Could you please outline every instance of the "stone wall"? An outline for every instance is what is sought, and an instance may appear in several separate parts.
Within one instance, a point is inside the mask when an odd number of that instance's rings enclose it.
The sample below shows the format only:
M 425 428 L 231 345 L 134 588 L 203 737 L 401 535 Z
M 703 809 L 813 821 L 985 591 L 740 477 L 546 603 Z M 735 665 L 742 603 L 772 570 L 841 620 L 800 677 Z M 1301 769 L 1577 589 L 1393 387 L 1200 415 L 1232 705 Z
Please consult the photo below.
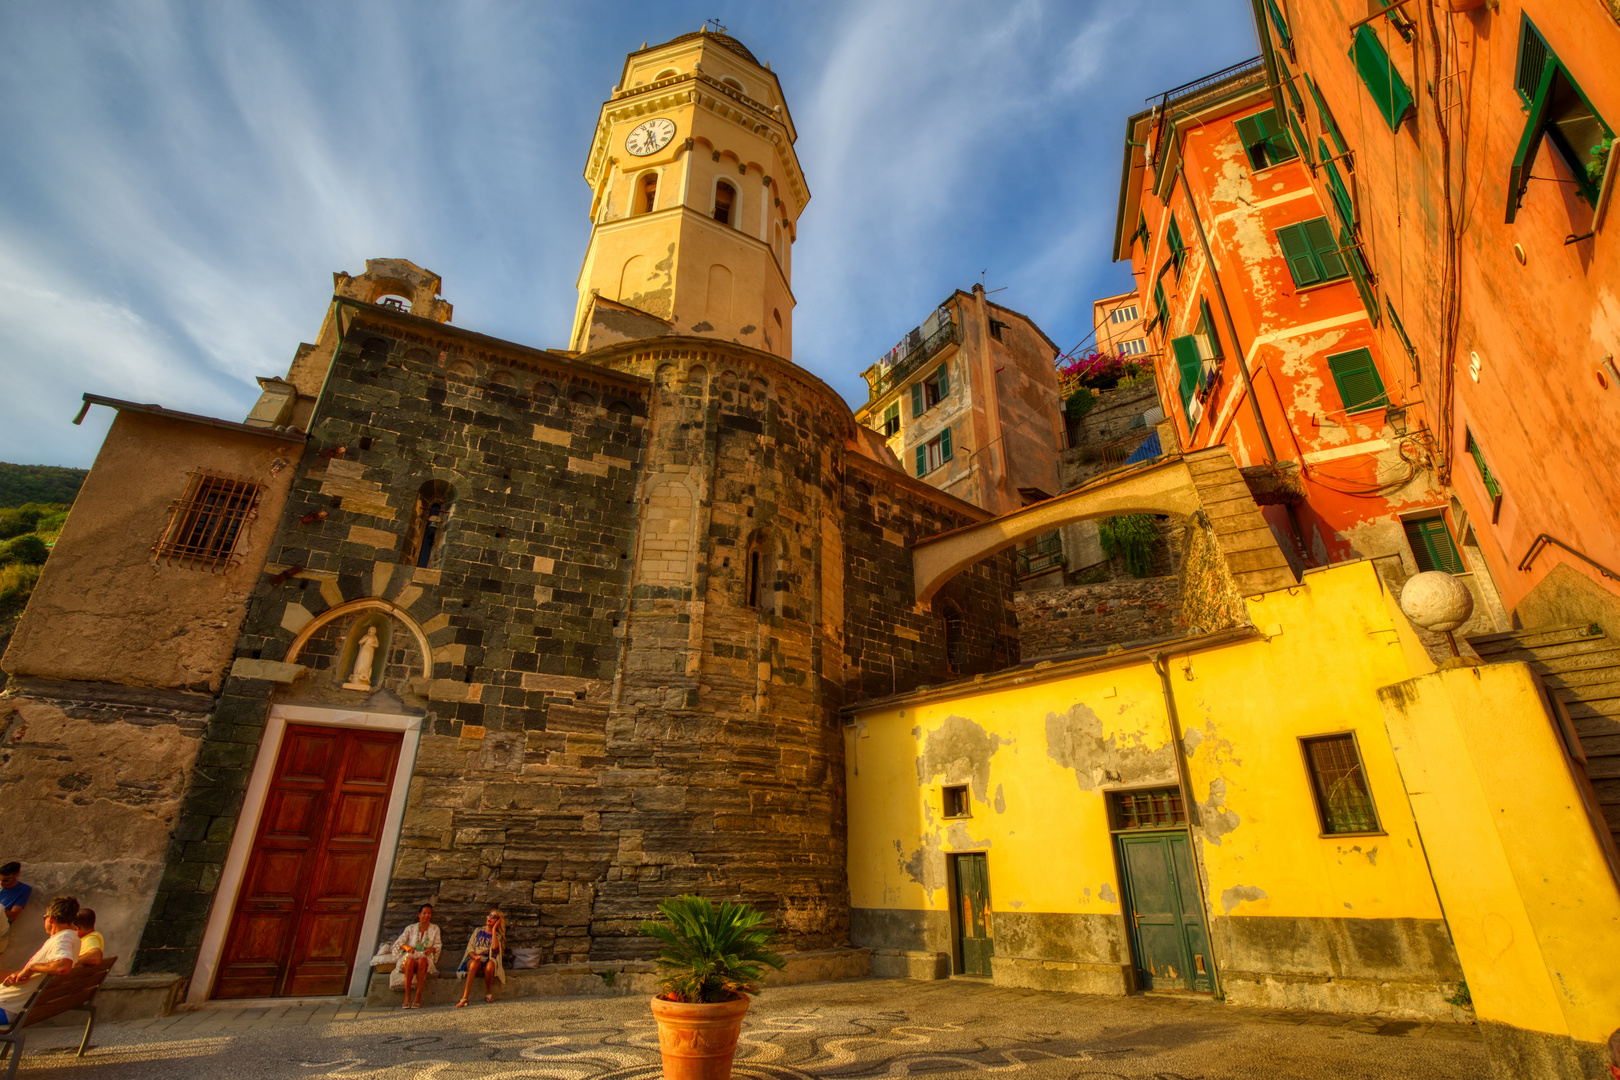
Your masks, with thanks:
M 1146 411 L 1160 404 L 1156 386 L 1151 380 L 1140 385 L 1097 392 L 1093 407 L 1077 421 L 1069 425 L 1069 448 L 1062 453 L 1060 466 L 1062 490 L 1073 490 L 1105 469 L 1100 455 L 1102 446 L 1138 431 L 1144 438 L 1151 433 L 1152 428 L 1132 426 Z
M 1118 644 L 1125 645 L 1181 635 L 1186 631 L 1180 620 L 1183 586 L 1180 577 L 1170 575 L 1138 579 L 1127 578 L 1093 585 L 1019 591 L 1016 598 L 1022 658 L 1028 660 L 1051 655 Z

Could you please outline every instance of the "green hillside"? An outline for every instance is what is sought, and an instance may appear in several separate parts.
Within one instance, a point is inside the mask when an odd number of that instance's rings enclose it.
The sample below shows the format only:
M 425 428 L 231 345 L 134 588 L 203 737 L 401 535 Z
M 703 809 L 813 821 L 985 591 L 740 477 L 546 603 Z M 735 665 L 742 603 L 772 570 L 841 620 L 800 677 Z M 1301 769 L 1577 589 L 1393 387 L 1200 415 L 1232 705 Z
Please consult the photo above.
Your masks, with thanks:
M 29 503 L 50 504 L 72 504 L 87 474 L 87 470 L 55 466 L 0 463 L 0 509 L 19 507 Z
M 0 508 L 0 654 L 4 650 L 38 579 L 42 568 L 65 523 L 70 508 L 65 504 L 30 503 L 24 506 Z M 63 469 L 58 472 L 79 472 Z

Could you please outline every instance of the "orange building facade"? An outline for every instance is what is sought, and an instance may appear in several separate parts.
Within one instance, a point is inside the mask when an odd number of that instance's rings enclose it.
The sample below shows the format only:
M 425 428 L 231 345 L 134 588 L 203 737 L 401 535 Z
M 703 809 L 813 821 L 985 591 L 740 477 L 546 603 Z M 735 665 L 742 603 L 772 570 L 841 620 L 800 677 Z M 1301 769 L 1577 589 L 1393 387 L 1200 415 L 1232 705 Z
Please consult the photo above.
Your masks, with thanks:
M 1413 3 L 1368 21 L 1365 6 L 1255 1 L 1264 55 L 1166 94 L 1128 123 L 1114 258 L 1130 261 L 1165 404 L 1184 449 L 1227 443 L 1242 466 L 1275 464 L 1295 495 L 1265 508 L 1268 524 L 1310 565 L 1370 557 L 1395 582 L 1420 569 L 1462 574 L 1477 599 L 1471 632 L 1521 625 L 1615 621 L 1619 583 L 1604 572 L 1620 566 L 1620 481 L 1614 473 L 1620 391 L 1613 368 L 1620 332 L 1616 258 L 1602 227 L 1610 183 L 1605 116 L 1620 116 L 1620 81 L 1598 59 L 1620 55 L 1620 28 L 1599 2 L 1434 13 Z M 1524 188 L 1512 215 L 1507 193 Z
M 1525 625 L 1597 621 L 1613 632 L 1620 607 L 1620 445 L 1620 373 L 1620 235 L 1610 210 L 1616 167 L 1610 149 L 1620 117 L 1620 25 L 1612 6 L 1595 0 L 1500 0 L 1456 12 L 1411 2 L 1368 19 L 1380 7 L 1345 1 L 1256 0 L 1254 9 L 1272 89 L 1271 105 L 1310 150 L 1312 183 L 1332 222 L 1352 236 L 1366 265 L 1386 372 L 1400 371 L 1413 412 L 1432 434 L 1436 475 L 1450 494 L 1447 524 L 1469 555 L 1482 557 L 1507 609 Z

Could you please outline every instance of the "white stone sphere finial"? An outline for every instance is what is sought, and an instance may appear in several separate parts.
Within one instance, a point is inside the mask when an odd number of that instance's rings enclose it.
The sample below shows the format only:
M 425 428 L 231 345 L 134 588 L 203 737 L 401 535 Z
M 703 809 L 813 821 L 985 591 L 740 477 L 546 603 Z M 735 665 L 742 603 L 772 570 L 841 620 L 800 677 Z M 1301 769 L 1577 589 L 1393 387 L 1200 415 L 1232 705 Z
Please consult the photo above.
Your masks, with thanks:
M 1414 625 L 1438 633 L 1449 633 L 1466 623 L 1473 611 L 1473 598 L 1466 586 L 1454 576 L 1443 571 L 1430 571 L 1417 574 L 1405 583 L 1400 596 L 1400 607 Z

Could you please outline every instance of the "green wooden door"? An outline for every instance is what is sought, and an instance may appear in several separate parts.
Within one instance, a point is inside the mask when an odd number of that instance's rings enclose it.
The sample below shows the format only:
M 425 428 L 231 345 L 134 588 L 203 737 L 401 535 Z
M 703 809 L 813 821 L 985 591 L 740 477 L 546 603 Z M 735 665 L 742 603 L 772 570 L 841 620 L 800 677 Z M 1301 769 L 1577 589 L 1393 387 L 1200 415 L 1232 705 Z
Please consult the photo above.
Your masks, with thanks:
M 990 976 L 993 951 L 989 897 L 987 857 L 982 853 L 955 855 L 955 885 L 960 938 L 960 954 L 963 974 Z
M 1212 991 L 1207 934 L 1203 921 L 1187 835 L 1169 832 L 1119 836 L 1120 857 L 1130 918 L 1135 962 L 1143 988 Z

